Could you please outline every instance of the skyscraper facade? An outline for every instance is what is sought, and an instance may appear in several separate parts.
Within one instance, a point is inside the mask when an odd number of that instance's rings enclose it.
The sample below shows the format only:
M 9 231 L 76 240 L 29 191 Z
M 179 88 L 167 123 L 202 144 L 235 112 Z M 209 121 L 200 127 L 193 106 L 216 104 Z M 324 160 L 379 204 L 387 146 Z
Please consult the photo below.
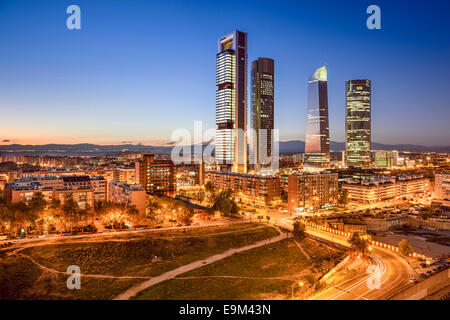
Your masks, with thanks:
M 218 40 L 218 52 L 216 56 L 216 147 L 215 153 L 217 162 L 221 170 L 232 170 L 239 173 L 245 173 L 247 170 L 247 140 L 246 136 L 247 120 L 247 34 L 236 30 Z
M 251 63 L 251 106 L 250 119 L 251 133 L 250 150 L 255 172 L 260 173 L 265 170 L 271 171 L 273 163 L 271 160 L 272 155 L 274 120 L 274 60 L 269 58 L 259 58 Z
M 314 72 L 309 79 L 308 94 L 307 117 L 306 131 L 305 148 L 305 167 L 314 168 L 327 168 L 330 164 L 329 120 L 328 113 L 327 80 L 327 66 L 325 65 Z
M 371 80 L 350 80 L 346 81 L 346 165 L 349 167 L 366 168 L 370 167 L 371 159 L 370 155 L 371 147 Z

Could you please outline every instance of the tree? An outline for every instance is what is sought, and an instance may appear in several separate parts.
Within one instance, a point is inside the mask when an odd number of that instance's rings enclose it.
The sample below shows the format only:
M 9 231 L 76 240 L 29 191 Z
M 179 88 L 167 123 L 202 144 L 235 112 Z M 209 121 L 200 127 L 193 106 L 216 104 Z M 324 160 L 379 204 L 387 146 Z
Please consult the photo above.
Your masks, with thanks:
M 306 225 L 303 221 L 299 221 L 297 220 L 293 225 L 293 231 L 294 237 L 301 241 L 305 238 L 305 233 Z
M 68 194 L 70 195 L 67 195 L 66 199 L 63 205 L 62 206 L 62 211 L 64 214 L 65 221 L 70 223 L 72 229 L 73 229 L 73 225 L 77 223 L 79 220 L 79 208 L 78 203 L 74 201 L 72 195 Z
M 214 195 L 215 191 L 215 189 L 211 182 L 209 181 L 205 184 L 205 188 L 206 192 L 211 193 L 209 194 Z
M 413 253 L 413 249 L 411 245 L 406 239 L 402 239 L 398 244 L 399 249 L 400 251 L 403 255 L 408 256 Z
M 192 209 L 190 208 L 185 208 L 179 216 L 179 222 L 185 226 L 188 226 L 192 224 L 194 214 Z
M 354 251 L 360 252 L 363 256 L 365 256 L 367 252 L 369 244 L 369 237 L 365 235 L 361 235 L 358 233 L 353 233 L 351 237 L 348 241 L 350 243 L 351 247 Z
M 236 203 L 232 198 L 232 194 L 231 190 L 220 191 L 219 193 L 215 198 L 215 199 L 214 203 L 212 207 L 214 211 L 218 211 L 224 216 L 232 216 L 236 215 L 239 211 L 239 209 Z
M 8 206 L 10 220 L 12 225 L 18 233 L 22 227 L 27 235 L 28 233 L 28 228 L 32 226 L 37 218 L 37 215 L 31 211 L 26 203 L 21 201 L 22 202 L 13 203 Z
M 30 210 L 33 214 L 37 214 L 41 213 L 45 210 L 47 206 L 47 202 L 44 198 L 43 194 L 41 192 L 37 192 L 39 193 L 34 194 L 28 205 Z

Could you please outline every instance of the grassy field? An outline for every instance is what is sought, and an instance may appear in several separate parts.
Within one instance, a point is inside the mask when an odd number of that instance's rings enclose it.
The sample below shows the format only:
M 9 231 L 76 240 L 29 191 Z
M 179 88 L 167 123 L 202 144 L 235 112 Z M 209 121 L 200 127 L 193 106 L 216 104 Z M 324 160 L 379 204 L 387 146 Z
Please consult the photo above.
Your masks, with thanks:
M 24 249 L 19 253 L 32 258 L 40 264 L 60 272 L 65 272 L 69 265 L 76 265 L 80 267 L 82 274 L 118 276 L 132 276 L 151 277 L 185 264 L 225 251 L 230 248 L 236 248 L 278 235 L 278 231 L 273 228 L 254 224 L 247 223 L 227 226 L 194 229 L 186 232 L 176 231 L 156 233 L 140 233 L 101 237 L 56 241 L 43 245 L 38 245 Z M 146 279 L 105 279 L 82 277 L 82 290 L 69 290 L 66 286 L 67 275 L 44 270 L 25 257 L 16 255 L 8 256 L 3 252 L 0 258 L 0 299 L 110 299 L 129 287 Z
M 326 272 L 343 257 L 343 253 L 332 250 L 314 241 L 306 239 L 301 244 L 305 250 L 310 255 L 311 260 L 307 259 L 292 239 L 287 239 L 273 244 L 234 255 L 210 265 L 191 271 L 176 278 L 156 285 L 142 292 L 136 299 L 215 299 L 219 300 L 234 299 L 290 299 L 292 284 L 302 280 L 306 287 L 312 285 L 317 277 Z M 325 263 L 327 268 L 323 267 Z

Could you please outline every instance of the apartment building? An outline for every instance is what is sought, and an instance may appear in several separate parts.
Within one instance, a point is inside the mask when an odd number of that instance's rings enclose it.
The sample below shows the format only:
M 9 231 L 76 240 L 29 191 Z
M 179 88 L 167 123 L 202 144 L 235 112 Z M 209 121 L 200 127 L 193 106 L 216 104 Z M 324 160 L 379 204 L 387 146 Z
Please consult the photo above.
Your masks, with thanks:
M 324 173 L 305 173 L 289 175 L 288 178 L 288 208 L 290 212 L 308 211 L 312 211 L 333 206 L 338 203 L 338 173 Z
M 280 179 L 275 176 L 267 176 L 244 174 L 222 171 L 208 173 L 208 178 L 212 185 L 218 190 L 224 190 L 229 189 L 233 191 L 237 201 L 244 203 L 255 205 L 261 205 L 261 206 L 274 204 L 280 202 Z

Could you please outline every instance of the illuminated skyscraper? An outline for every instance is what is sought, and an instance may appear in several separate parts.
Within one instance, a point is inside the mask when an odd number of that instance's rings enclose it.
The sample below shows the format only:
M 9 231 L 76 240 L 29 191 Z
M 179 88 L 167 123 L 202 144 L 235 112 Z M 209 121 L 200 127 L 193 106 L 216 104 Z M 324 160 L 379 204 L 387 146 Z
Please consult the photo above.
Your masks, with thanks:
M 346 82 L 346 166 L 351 167 L 366 168 L 370 167 L 371 160 L 370 156 L 371 144 L 371 84 L 370 80 L 350 80 Z
M 216 58 L 216 149 L 216 160 L 221 170 L 228 170 L 232 169 L 234 172 L 243 173 L 247 172 L 247 140 L 246 136 L 247 120 L 247 34 L 237 30 L 218 40 L 218 52 Z
M 325 168 L 329 167 L 330 161 L 329 127 L 328 108 L 327 85 L 327 66 L 325 65 L 315 71 L 309 79 L 308 94 L 307 116 L 305 150 L 305 167 L 321 168 Z
M 250 115 L 251 137 L 251 141 L 250 146 L 251 154 L 254 158 L 254 168 L 257 173 L 271 168 L 272 163 L 271 159 L 272 155 L 273 136 L 274 122 L 274 60 L 269 58 L 258 58 L 258 60 L 253 61 L 251 65 L 251 111 Z

